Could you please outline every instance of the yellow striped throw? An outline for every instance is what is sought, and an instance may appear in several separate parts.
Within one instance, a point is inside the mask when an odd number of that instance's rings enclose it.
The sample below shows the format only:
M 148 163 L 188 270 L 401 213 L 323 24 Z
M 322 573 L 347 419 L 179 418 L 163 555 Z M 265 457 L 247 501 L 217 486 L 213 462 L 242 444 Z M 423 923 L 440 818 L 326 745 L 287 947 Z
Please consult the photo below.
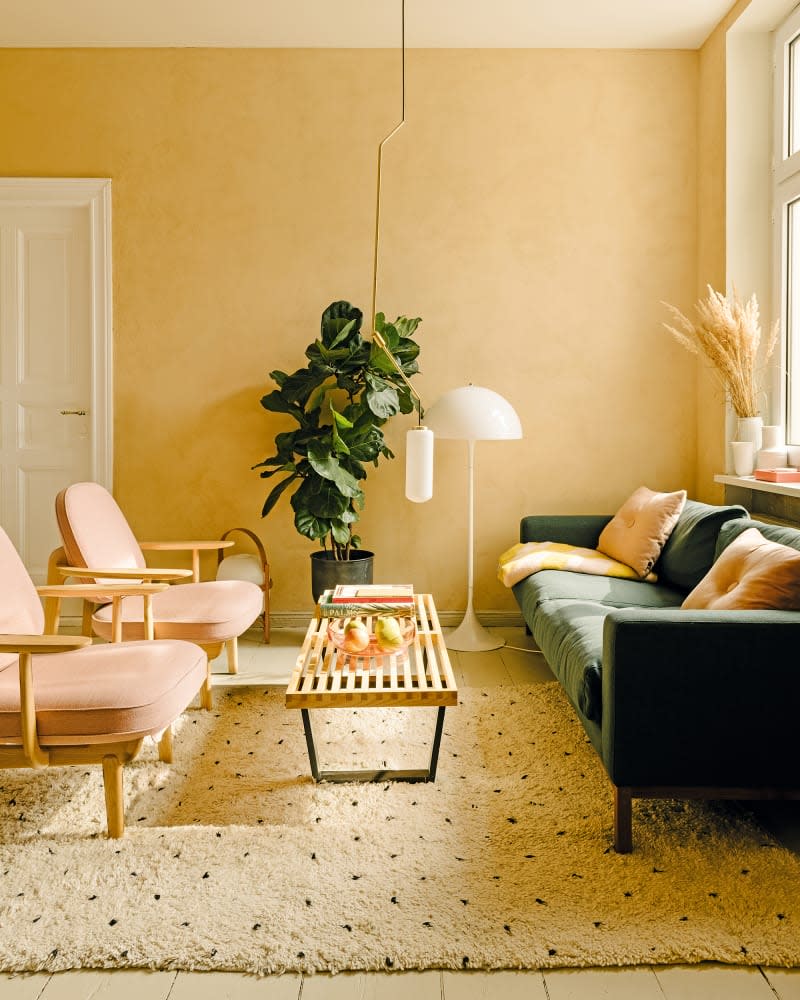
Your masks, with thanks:
M 547 569 L 558 570 L 650 582 L 656 582 L 656 576 L 652 572 L 642 579 L 632 567 L 615 560 L 596 550 L 578 547 L 556 542 L 529 542 L 515 544 L 499 556 L 498 579 L 508 588 L 535 572 Z

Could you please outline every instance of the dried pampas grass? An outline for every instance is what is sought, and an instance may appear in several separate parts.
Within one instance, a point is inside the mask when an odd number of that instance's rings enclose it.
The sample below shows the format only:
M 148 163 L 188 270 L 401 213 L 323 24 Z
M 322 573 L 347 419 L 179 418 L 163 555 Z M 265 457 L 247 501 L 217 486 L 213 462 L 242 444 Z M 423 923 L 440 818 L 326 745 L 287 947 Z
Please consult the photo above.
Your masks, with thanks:
M 754 293 L 745 304 L 740 300 L 735 289 L 730 299 L 708 285 L 708 297 L 697 302 L 695 308 L 699 318 L 697 322 L 693 322 L 674 306 L 665 303 L 678 326 L 663 324 L 681 345 L 694 354 L 704 353 L 710 361 L 726 390 L 737 417 L 758 416 L 757 362 L 762 336 L 758 303 Z M 777 343 L 779 325 L 777 321 L 772 327 L 763 354 L 763 365 L 771 356 Z

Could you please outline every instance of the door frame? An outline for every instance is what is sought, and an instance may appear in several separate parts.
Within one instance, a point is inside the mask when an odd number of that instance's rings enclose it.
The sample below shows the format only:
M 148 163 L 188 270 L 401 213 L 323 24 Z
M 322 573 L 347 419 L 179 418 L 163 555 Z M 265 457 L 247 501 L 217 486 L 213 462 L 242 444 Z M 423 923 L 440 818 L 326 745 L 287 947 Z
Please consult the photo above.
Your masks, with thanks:
M 0 178 L 0 207 L 36 207 L 57 206 L 89 209 L 90 229 L 89 234 L 91 287 L 90 294 L 91 389 L 90 398 L 91 475 L 94 480 L 113 492 L 113 361 L 111 211 L 111 180 L 107 178 Z

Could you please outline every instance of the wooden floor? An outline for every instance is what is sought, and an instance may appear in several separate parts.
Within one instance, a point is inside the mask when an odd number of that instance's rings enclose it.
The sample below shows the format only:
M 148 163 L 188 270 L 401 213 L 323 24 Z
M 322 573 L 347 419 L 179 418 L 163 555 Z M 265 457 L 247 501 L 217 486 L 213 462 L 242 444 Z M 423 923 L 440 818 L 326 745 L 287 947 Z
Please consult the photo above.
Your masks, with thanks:
M 52 974 L 0 975 L 0 1000 L 302 1000 L 482 1000 L 708 1000 L 800 1000 L 800 969 L 748 968 L 705 963 L 701 965 L 486 973 L 474 972 L 347 973 L 336 975 L 257 977 L 228 973 L 205 973 L 126 971 L 78 971 Z M 507 640 L 506 647 L 486 653 L 450 653 L 458 685 L 484 687 L 515 683 L 534 683 L 553 679 L 541 655 L 524 648 L 531 646 L 522 629 L 492 629 Z M 260 643 L 255 632 L 240 643 L 240 673 L 233 677 L 226 673 L 224 654 L 214 665 L 214 685 L 269 684 L 285 686 L 304 635 L 304 630 L 274 630 L 269 648 Z M 793 802 L 791 809 L 762 817 L 790 848 L 800 851 L 800 811 Z

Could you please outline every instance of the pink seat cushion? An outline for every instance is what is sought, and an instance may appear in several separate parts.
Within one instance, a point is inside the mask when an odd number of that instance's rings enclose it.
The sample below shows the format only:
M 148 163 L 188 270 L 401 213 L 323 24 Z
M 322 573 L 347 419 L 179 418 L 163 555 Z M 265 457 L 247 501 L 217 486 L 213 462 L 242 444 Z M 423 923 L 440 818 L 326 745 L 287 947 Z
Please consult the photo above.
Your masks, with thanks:
M 153 596 L 154 631 L 157 639 L 181 639 L 201 643 L 224 642 L 239 635 L 251 626 L 263 608 L 263 593 L 257 585 L 244 581 L 227 580 L 174 585 Z M 123 640 L 144 638 L 143 613 L 143 600 L 137 596 L 122 600 Z M 112 609 L 110 605 L 98 610 L 93 617 L 94 630 L 100 636 L 110 640 L 112 631 Z
M 41 745 L 101 743 L 153 734 L 165 728 L 181 714 L 198 692 L 206 677 L 207 657 L 197 645 L 179 641 L 151 642 L 142 641 L 126 644 L 100 644 L 69 652 L 33 656 L 34 697 L 39 738 Z M 20 710 L 17 662 L 0 671 L 0 739 L 20 739 Z

